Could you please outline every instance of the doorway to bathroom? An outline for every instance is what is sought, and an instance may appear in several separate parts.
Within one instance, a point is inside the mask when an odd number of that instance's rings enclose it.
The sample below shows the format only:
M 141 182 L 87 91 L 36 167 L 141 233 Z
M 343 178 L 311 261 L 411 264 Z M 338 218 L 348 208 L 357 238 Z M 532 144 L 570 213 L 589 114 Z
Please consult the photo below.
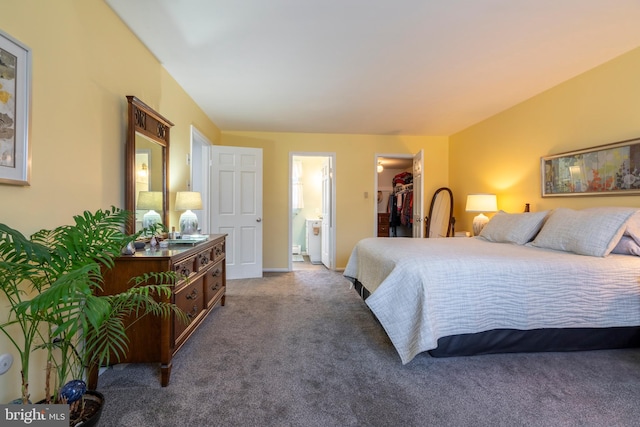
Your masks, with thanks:
M 290 153 L 289 196 L 290 205 L 289 232 L 289 271 L 293 270 L 334 268 L 335 260 L 335 153 L 298 152 Z

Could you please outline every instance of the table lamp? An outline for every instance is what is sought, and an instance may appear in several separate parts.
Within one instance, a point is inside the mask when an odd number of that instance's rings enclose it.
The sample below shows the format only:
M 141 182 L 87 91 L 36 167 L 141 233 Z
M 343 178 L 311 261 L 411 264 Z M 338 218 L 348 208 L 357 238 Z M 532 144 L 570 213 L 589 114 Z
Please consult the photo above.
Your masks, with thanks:
M 186 211 L 180 216 L 179 223 L 181 236 L 197 234 L 198 226 L 198 218 L 191 210 L 195 210 L 202 209 L 202 202 L 200 192 L 182 191 L 183 192 L 178 191 L 176 197 L 175 211 Z
M 467 212 L 476 212 L 480 213 L 473 219 L 473 230 L 474 236 L 478 236 L 486 224 L 489 220 L 487 216 L 484 215 L 484 212 L 497 212 L 497 198 L 495 194 L 471 194 L 467 196 L 466 209 Z
M 154 191 L 139 191 L 136 209 L 141 210 L 148 210 L 148 212 L 144 214 L 142 224 L 145 229 L 157 223 L 162 223 L 162 219 L 160 215 L 156 210 L 162 210 L 162 193 Z

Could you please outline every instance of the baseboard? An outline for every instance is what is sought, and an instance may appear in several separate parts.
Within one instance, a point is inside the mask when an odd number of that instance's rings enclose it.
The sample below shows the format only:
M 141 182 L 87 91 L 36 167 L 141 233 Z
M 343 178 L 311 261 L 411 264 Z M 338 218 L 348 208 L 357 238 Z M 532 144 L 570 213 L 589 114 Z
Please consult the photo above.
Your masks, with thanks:
M 286 268 L 265 268 L 264 270 L 263 268 L 263 273 L 272 272 L 277 272 L 279 273 L 284 272 L 288 272 L 293 271 Z M 341 273 L 344 272 L 345 268 L 336 268 L 329 271 L 333 271 Z

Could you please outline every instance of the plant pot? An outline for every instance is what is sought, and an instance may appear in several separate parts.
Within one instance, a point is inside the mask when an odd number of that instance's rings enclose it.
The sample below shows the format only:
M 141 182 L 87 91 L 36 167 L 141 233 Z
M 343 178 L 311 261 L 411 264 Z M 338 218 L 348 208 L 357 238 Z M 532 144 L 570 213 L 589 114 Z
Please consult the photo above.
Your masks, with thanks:
M 82 409 L 82 405 L 78 405 L 80 409 L 69 414 L 70 416 L 70 427 L 90 427 L 97 426 L 102 413 L 102 411 L 104 404 L 104 397 L 101 393 L 94 390 L 89 390 L 83 395 L 84 403 L 84 411 L 80 412 Z M 36 403 L 39 404 L 44 404 L 44 399 Z
M 70 425 L 73 426 L 92 427 L 97 425 L 101 416 L 104 403 L 104 396 L 99 392 L 90 390 L 83 395 L 84 403 L 84 412 L 81 414 L 70 414 Z M 72 421 L 75 424 L 71 424 Z
M 22 403 L 22 398 L 17 398 L 8 403 L 8 404 L 15 405 L 21 405 Z M 29 400 L 28 399 L 28 404 L 32 404 L 33 403 Z

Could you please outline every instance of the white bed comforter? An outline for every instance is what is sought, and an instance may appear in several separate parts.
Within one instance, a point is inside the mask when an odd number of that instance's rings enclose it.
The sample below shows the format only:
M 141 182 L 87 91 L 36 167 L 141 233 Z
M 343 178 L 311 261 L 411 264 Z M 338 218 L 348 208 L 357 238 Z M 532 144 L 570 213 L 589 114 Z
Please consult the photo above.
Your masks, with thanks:
M 525 246 L 488 242 L 478 238 L 417 239 L 403 238 L 368 238 L 359 242 L 353 250 L 344 273 L 345 277 L 358 279 L 371 294 L 365 301 L 383 326 L 399 354 L 403 364 L 410 362 L 418 353 L 436 348 L 438 339 L 445 336 L 480 332 L 500 328 L 526 330 L 546 328 L 640 326 L 640 257 L 625 255 L 610 255 L 604 258 L 591 257 Z

